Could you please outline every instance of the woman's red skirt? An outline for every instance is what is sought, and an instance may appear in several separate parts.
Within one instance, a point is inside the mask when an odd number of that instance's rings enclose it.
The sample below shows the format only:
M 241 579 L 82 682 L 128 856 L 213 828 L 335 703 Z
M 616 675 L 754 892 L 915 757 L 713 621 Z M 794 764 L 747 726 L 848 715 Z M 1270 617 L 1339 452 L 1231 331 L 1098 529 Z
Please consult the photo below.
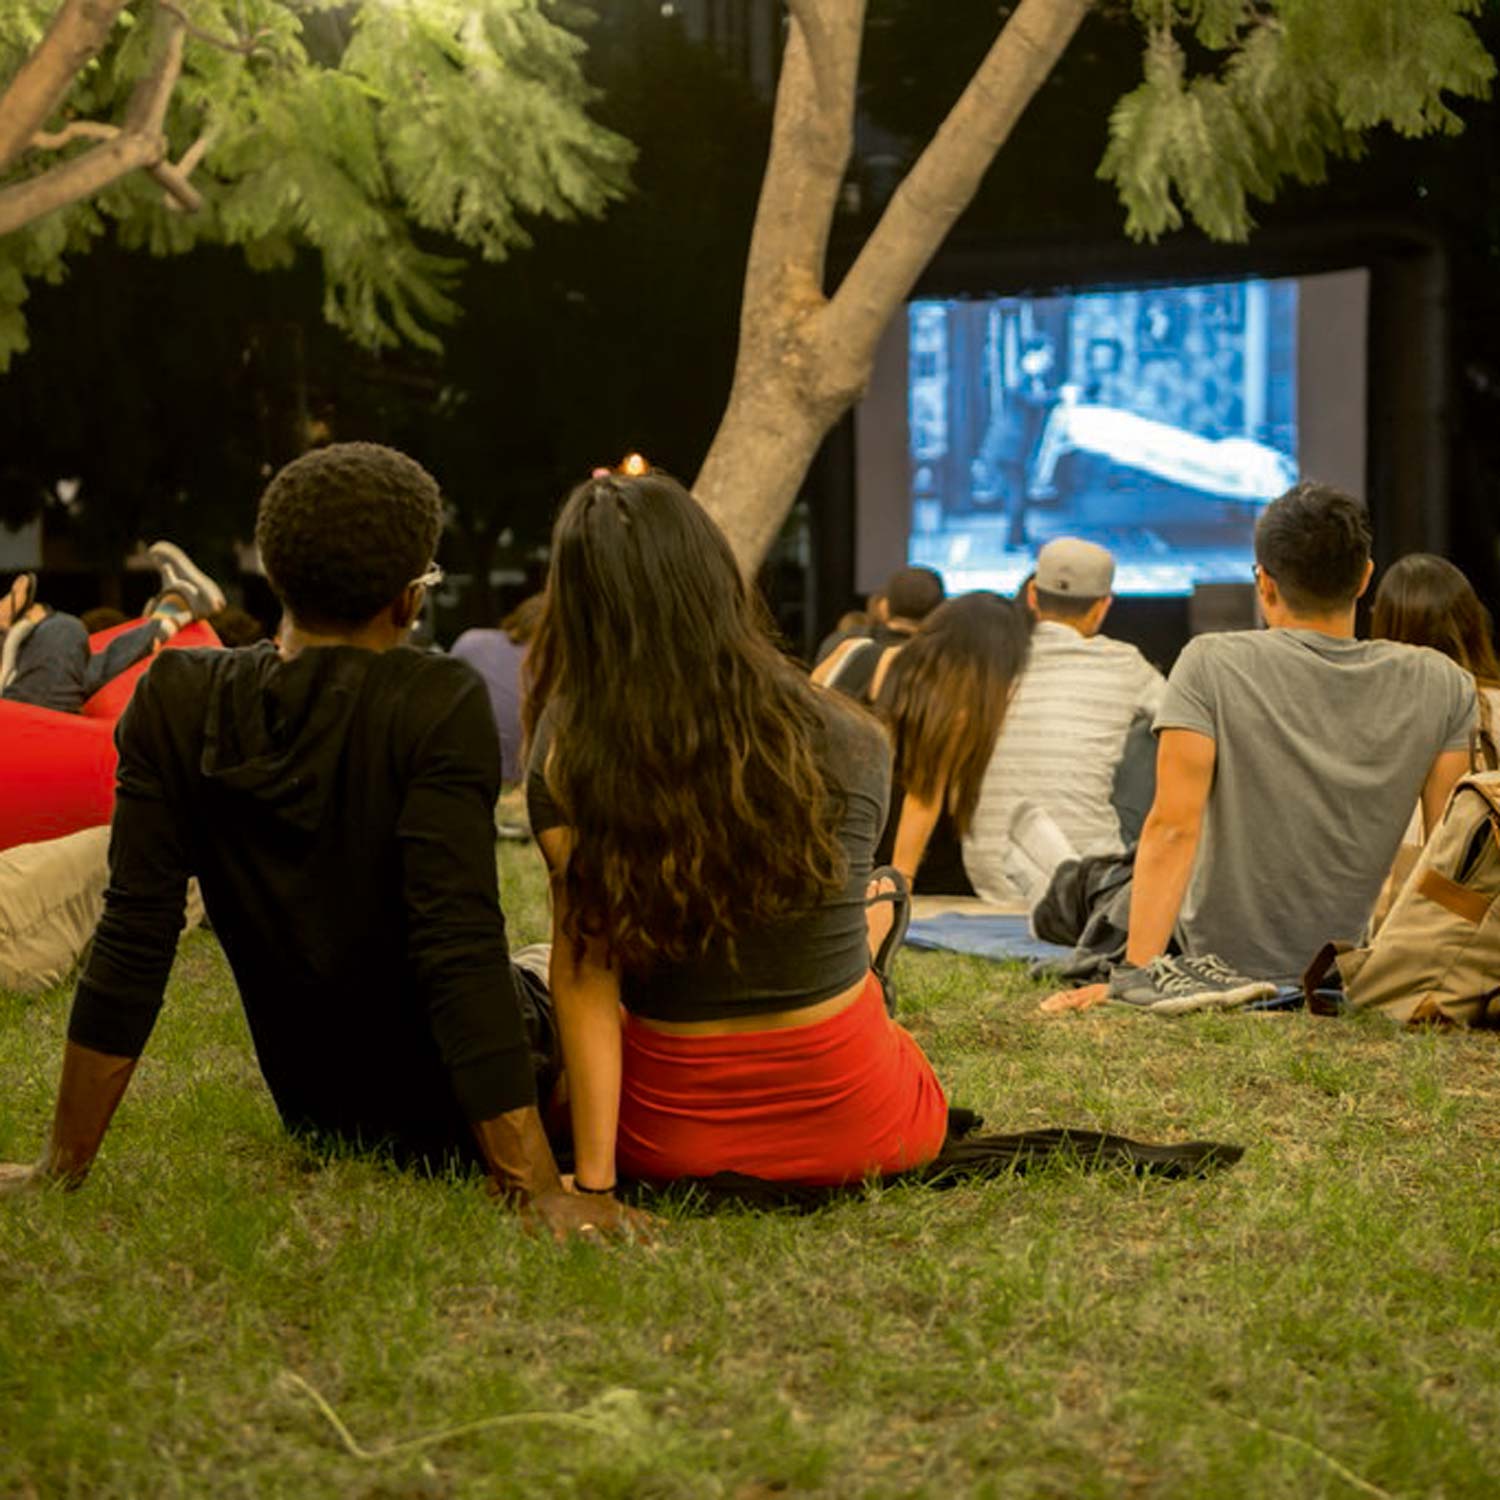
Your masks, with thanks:
M 822 1186 L 890 1174 L 928 1162 L 940 1152 L 947 1130 L 947 1099 L 927 1059 L 911 1036 L 887 1016 L 878 979 L 871 975 L 858 999 L 838 1015 L 812 1025 L 724 1035 L 690 1036 L 663 1033 L 627 1014 L 625 1021 L 617 1164 L 623 1177 L 659 1182 L 731 1171 L 773 1181 Z

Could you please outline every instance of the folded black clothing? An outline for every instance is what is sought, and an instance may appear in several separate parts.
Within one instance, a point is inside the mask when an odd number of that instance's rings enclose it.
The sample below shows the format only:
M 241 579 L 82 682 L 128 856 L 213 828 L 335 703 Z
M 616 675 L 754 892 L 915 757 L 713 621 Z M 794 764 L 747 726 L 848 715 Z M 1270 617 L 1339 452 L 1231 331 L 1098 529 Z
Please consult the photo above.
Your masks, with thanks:
M 1216 1142 L 1148 1143 L 1117 1135 L 1067 1127 L 1007 1133 L 978 1132 L 979 1117 L 966 1110 L 950 1111 L 949 1135 L 937 1158 L 923 1166 L 882 1179 L 881 1186 L 909 1183 L 942 1190 L 964 1182 L 1020 1173 L 1051 1164 L 1071 1164 L 1088 1170 L 1117 1168 L 1174 1179 L 1200 1177 L 1235 1164 L 1245 1152 L 1242 1146 Z M 645 1204 L 667 1195 L 686 1206 L 704 1212 L 731 1206 L 810 1212 L 829 1204 L 866 1195 L 870 1184 L 862 1182 L 833 1186 L 810 1186 L 775 1182 L 730 1171 L 706 1177 L 678 1179 L 670 1183 L 621 1182 L 620 1194 L 628 1203 Z

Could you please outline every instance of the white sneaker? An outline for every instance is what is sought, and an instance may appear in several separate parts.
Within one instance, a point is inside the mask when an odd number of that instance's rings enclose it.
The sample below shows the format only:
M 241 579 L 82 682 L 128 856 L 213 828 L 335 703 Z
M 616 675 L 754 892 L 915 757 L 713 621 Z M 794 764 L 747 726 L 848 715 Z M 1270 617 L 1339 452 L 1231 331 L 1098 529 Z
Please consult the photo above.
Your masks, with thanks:
M 219 585 L 179 547 L 170 542 L 158 541 L 148 547 L 147 552 L 161 575 L 162 593 L 173 592 L 183 598 L 192 610 L 195 618 L 203 618 L 225 609 L 226 599 Z

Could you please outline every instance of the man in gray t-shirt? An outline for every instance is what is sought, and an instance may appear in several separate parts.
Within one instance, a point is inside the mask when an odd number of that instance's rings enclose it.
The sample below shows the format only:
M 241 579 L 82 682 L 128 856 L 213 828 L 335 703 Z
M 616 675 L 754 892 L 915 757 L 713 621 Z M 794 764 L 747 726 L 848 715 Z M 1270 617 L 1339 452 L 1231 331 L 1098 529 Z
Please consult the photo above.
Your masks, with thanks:
M 1427 779 L 1446 753 L 1464 761 L 1475 710 L 1475 687 L 1467 673 L 1436 651 L 1381 641 L 1357 641 L 1312 628 L 1286 627 L 1208 635 L 1191 642 L 1177 662 L 1155 721 L 1163 764 L 1213 756 L 1213 780 L 1203 804 L 1197 854 L 1179 915 L 1178 936 L 1187 955 L 1216 954 L 1243 975 L 1294 982 L 1325 941 L 1358 942 Z M 1209 742 L 1182 749 L 1177 736 Z M 1440 775 L 1442 801 L 1452 780 Z
M 1126 960 L 1104 986 L 1049 1002 L 1049 1009 L 1077 1008 L 1110 999 L 1165 1012 L 1242 1003 L 1297 979 L 1324 942 L 1358 941 L 1418 800 L 1431 828 L 1467 763 L 1468 736 L 1475 719 L 1475 688 L 1470 676 L 1436 651 L 1354 639 L 1355 605 L 1373 573 L 1364 507 L 1336 490 L 1306 482 L 1266 507 L 1256 531 L 1258 597 L 1269 630 L 1206 635 L 1190 643 L 1176 664 L 1155 722 L 1158 741 L 1157 792 L 1136 857 Z M 1175 935 L 1183 957 L 1163 957 Z

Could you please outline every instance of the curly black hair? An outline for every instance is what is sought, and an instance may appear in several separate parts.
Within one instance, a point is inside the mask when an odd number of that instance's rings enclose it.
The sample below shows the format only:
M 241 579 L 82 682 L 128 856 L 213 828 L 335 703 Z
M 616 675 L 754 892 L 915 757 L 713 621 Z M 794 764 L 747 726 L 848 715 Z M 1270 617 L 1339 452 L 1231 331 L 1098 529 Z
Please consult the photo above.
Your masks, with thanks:
M 314 450 L 288 464 L 273 477 L 259 504 L 255 538 L 266 574 L 283 605 L 301 624 L 351 627 L 370 621 L 430 565 L 441 534 L 444 512 L 437 482 L 419 463 L 394 449 L 366 442 L 350 442 Z

